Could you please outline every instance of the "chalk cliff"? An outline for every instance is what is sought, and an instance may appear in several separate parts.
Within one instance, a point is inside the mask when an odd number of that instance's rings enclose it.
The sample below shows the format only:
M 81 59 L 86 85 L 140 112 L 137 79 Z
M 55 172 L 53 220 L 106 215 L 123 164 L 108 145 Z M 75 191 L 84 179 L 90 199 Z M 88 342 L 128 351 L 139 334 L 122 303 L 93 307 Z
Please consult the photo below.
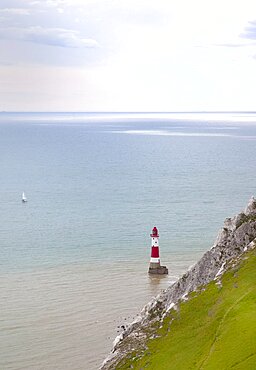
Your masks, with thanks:
M 244 212 L 240 213 L 232 218 L 228 218 L 224 221 L 224 225 L 219 233 L 215 243 L 210 250 L 206 252 L 198 262 L 177 281 L 145 306 L 140 315 L 121 335 L 116 338 L 112 352 L 104 362 L 101 368 L 103 370 L 115 369 L 116 364 L 120 361 L 121 358 L 130 353 L 136 348 L 144 348 L 146 340 L 150 337 L 154 336 L 154 323 L 161 321 L 165 315 L 191 292 L 196 290 L 215 279 L 217 281 L 220 276 L 224 273 L 232 261 L 237 259 L 246 251 L 256 247 L 256 199 L 252 197 Z

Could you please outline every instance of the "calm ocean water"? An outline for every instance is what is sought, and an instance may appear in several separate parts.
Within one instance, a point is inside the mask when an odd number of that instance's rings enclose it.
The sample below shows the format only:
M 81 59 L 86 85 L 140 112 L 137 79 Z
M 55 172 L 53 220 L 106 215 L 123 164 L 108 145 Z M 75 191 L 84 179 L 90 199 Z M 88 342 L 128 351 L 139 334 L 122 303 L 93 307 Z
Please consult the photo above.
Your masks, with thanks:
M 1 170 L 0 193 L 1 208 L 0 217 L 0 369 L 48 369 L 94 370 L 98 368 L 111 346 L 120 326 L 132 320 L 148 300 L 174 281 L 212 245 L 225 217 L 230 216 L 243 209 L 251 196 L 256 194 L 256 113 L 132 114 L 119 113 L 19 114 L 0 113 L 0 166 Z M 150 230 L 155 225 L 159 228 L 162 263 L 168 265 L 170 274 L 162 279 L 150 278 L 147 274 L 150 251 Z M 28 199 L 27 204 L 22 204 L 21 195 L 24 190 Z

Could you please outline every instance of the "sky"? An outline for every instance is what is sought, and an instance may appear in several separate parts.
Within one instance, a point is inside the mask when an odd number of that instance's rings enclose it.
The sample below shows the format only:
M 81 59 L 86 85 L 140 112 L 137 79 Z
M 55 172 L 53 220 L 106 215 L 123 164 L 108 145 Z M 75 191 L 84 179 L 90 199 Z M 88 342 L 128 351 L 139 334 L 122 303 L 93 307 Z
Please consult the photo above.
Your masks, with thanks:
M 69 0 L 0 0 L 0 111 L 124 111 L 128 112 L 151 111 L 195 111 L 256 110 L 256 0 Z

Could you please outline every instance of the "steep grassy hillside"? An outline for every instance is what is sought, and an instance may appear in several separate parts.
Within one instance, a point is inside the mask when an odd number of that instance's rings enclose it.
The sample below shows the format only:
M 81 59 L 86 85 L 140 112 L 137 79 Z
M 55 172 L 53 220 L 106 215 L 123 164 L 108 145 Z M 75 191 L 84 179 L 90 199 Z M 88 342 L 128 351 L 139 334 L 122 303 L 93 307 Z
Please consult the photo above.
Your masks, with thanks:
M 219 283 L 212 282 L 197 292 L 190 295 L 189 300 L 180 304 L 176 309 L 172 309 L 156 332 L 158 337 L 147 341 L 148 349 L 142 353 L 135 351 L 130 356 L 123 359 L 115 369 L 178 370 L 190 370 L 194 369 L 211 370 L 222 370 L 226 369 L 239 370 L 256 370 L 256 249 L 248 252 L 221 277 Z

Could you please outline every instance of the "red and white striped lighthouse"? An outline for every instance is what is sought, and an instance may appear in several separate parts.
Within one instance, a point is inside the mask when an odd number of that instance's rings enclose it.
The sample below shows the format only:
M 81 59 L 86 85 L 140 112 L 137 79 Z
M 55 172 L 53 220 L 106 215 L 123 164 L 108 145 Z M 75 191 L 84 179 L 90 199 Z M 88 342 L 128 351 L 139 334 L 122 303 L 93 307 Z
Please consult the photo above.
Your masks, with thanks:
M 152 233 L 150 234 L 151 238 L 151 252 L 150 267 L 152 268 L 156 268 L 160 267 L 160 262 L 159 247 L 158 237 L 159 238 L 158 230 L 155 226 L 152 230 Z
M 156 274 L 168 274 L 168 269 L 165 267 L 167 266 L 161 266 L 160 261 L 159 247 L 159 243 L 158 241 L 159 235 L 157 227 L 155 227 L 152 229 L 152 233 L 150 234 L 151 238 L 151 256 L 150 260 L 149 273 Z

